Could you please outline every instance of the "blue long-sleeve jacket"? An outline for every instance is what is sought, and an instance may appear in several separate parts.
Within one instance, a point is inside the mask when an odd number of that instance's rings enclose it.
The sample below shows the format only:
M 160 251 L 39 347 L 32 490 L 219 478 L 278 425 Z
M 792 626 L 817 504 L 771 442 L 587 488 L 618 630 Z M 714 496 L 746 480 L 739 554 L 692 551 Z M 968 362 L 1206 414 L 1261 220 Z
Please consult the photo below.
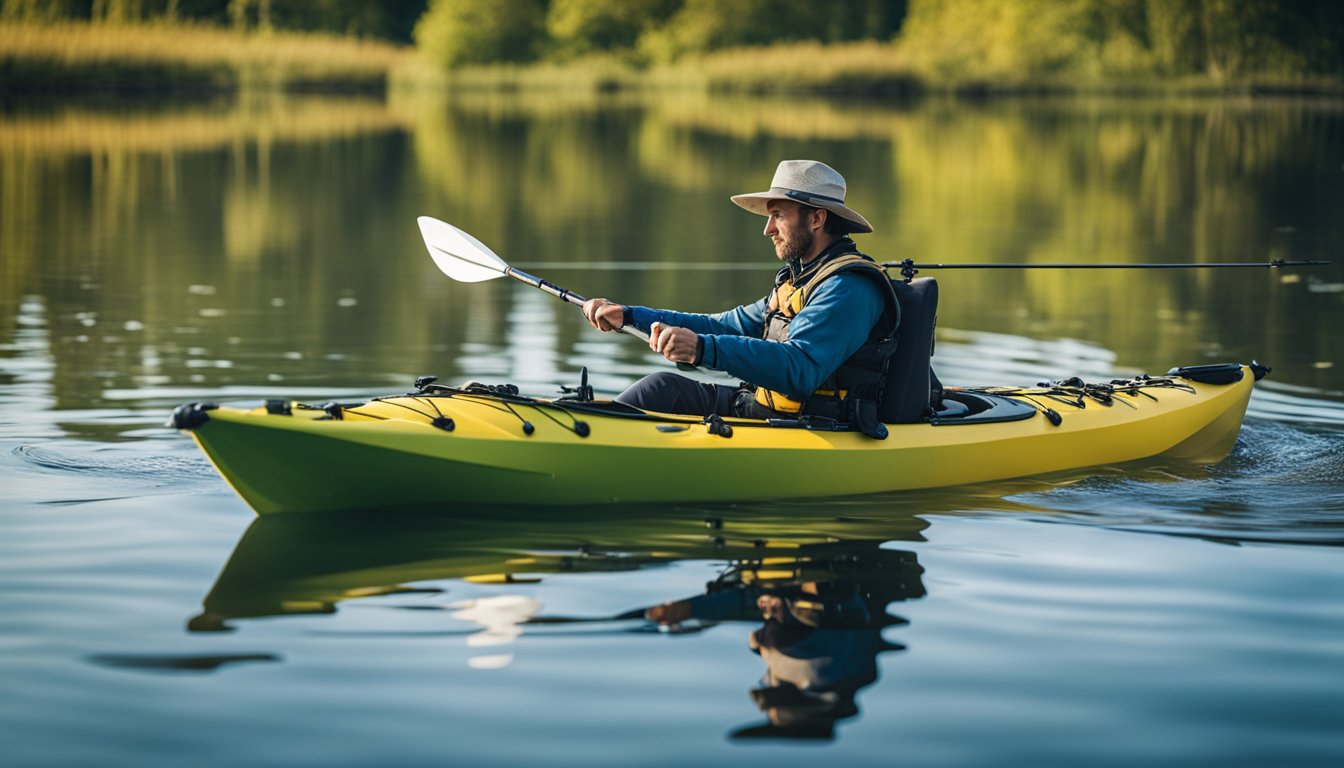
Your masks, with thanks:
M 804 308 L 790 321 L 788 341 L 776 342 L 763 339 L 766 308 L 770 294 L 753 303 L 715 314 L 694 314 L 637 306 L 630 307 L 630 322 L 647 333 L 654 322 L 684 327 L 700 335 L 702 349 L 700 364 L 801 401 L 811 394 L 865 343 L 884 310 L 884 298 L 877 283 L 864 275 L 841 272 L 819 284 Z

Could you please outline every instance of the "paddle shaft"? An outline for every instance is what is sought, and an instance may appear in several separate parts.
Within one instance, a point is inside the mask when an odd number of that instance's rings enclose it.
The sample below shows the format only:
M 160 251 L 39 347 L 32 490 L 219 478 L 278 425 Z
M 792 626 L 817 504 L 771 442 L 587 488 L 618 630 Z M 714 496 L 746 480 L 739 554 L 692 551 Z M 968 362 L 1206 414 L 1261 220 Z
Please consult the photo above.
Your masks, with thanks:
M 556 285 L 544 279 L 539 278 L 510 266 L 506 266 L 504 274 L 541 290 L 571 304 L 581 307 L 588 299 L 577 293 Z M 632 326 L 623 325 L 619 330 L 647 342 L 649 338 L 648 334 Z
M 562 300 L 577 306 L 582 307 L 587 300 L 584 296 L 522 271 L 510 266 L 505 266 L 503 274 L 537 288 Z M 631 325 L 622 325 L 619 330 L 635 337 L 647 343 L 651 340 L 648 334 Z M 676 362 L 678 369 L 685 371 L 697 371 L 698 367 L 690 363 Z

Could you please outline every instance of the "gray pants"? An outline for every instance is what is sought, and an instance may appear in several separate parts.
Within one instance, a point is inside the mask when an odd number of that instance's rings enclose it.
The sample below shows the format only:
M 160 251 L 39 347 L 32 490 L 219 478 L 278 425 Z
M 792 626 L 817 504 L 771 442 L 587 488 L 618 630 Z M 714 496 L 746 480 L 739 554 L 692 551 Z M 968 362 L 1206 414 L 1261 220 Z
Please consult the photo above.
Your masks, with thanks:
M 618 402 L 645 410 L 661 412 L 702 416 L 712 415 L 763 418 L 750 390 L 745 388 L 702 383 L 671 372 L 659 372 L 641 378 L 614 399 Z

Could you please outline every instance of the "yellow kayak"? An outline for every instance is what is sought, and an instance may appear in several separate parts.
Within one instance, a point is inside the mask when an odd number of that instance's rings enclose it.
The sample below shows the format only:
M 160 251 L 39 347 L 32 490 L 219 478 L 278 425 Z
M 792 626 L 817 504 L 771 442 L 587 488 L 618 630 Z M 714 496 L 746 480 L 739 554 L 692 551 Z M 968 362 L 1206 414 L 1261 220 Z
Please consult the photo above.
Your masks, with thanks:
M 585 396 L 551 399 L 528 397 L 507 386 L 444 387 L 422 379 L 414 392 L 357 403 L 316 406 L 277 400 L 249 411 L 194 402 L 175 409 L 171 425 L 189 433 L 225 479 L 259 514 L 500 504 L 553 506 L 619 503 L 670 503 L 830 497 L 959 485 L 1133 461 L 1158 456 L 1205 464 L 1221 460 L 1236 442 L 1254 381 L 1268 369 L 1229 364 L 1172 369 L 1168 374 L 1093 384 L 1076 379 L 1035 387 L 990 387 L 947 390 L 941 408 L 918 423 L 888 425 L 888 437 L 875 440 L 834 421 L 701 418 L 645 412 Z

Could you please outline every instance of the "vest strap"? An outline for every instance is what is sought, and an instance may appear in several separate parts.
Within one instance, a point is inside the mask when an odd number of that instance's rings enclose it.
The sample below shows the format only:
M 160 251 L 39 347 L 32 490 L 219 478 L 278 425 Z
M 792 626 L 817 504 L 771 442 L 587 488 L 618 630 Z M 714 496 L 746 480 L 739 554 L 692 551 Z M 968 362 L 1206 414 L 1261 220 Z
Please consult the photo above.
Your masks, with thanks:
M 839 412 L 847 410 L 845 402 L 850 396 L 877 401 L 895 343 L 895 327 L 899 320 L 899 307 L 885 270 L 869 258 L 857 252 L 848 252 L 832 257 L 817 267 L 815 271 L 800 275 L 801 285 L 795 286 L 793 279 L 781 276 L 767 304 L 764 333 L 765 339 L 782 342 L 788 340 L 788 324 L 807 304 L 817 286 L 834 275 L 847 270 L 865 271 L 871 270 L 887 289 L 888 300 L 884 315 L 891 327 L 873 331 L 868 341 L 822 384 L 822 388 L 802 400 L 796 400 L 783 393 L 758 387 L 755 393 L 756 404 L 779 413 L 797 415 L 809 410 L 809 402 L 825 405 L 825 410 Z

